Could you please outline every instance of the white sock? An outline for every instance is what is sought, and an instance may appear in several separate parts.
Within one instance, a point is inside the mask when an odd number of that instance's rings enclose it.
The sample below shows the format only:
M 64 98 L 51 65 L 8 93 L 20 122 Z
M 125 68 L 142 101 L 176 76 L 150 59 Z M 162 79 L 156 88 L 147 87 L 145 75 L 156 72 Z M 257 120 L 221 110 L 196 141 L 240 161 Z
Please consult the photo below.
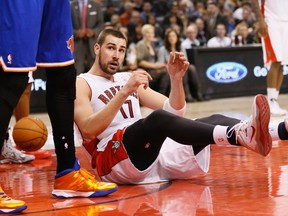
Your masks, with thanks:
M 277 101 L 279 95 L 279 91 L 277 89 L 276 91 L 276 94 L 275 95 Z
M 272 140 L 272 141 L 276 141 L 280 140 L 280 138 L 278 132 L 278 127 L 280 123 L 281 122 L 277 122 L 271 123 L 270 121 L 269 126 L 269 132 L 271 136 Z
M 226 132 L 227 132 L 227 130 L 228 126 L 224 126 L 216 125 L 213 132 L 213 137 L 215 144 L 229 144 Z
M 277 95 L 277 91 L 276 88 L 267 88 L 267 98 L 269 102 L 271 99 L 276 99 L 277 100 L 279 92 Z

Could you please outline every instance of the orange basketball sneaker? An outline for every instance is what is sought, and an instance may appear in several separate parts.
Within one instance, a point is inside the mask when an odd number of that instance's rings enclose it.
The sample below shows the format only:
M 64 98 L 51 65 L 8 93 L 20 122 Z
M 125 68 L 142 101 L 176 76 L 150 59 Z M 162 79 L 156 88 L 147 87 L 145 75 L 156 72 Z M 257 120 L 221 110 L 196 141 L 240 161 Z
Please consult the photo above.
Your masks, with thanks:
M 7 196 L 0 185 L 0 199 L 1 197 L 0 204 L 0 214 L 8 214 L 17 213 L 21 212 L 27 208 L 27 207 L 24 201 L 19 200 L 15 200 L 11 198 L 8 195 Z
M 115 183 L 103 182 L 97 180 L 94 175 L 93 175 L 86 170 L 81 167 L 77 158 L 73 168 L 65 170 L 59 173 L 55 177 L 54 190 L 52 191 L 52 195 L 58 198 L 84 197 L 95 197 L 106 196 L 116 191 L 118 187 Z

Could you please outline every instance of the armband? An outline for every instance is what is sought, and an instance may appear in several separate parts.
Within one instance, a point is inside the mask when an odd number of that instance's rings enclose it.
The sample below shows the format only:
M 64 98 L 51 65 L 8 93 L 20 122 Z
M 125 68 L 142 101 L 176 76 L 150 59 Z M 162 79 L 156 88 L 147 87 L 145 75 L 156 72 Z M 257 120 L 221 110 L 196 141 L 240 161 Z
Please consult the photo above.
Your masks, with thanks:
M 186 101 L 184 107 L 182 109 L 178 110 L 174 109 L 170 104 L 169 99 L 165 100 L 165 101 L 162 109 L 169 112 L 179 116 L 184 116 L 186 112 Z

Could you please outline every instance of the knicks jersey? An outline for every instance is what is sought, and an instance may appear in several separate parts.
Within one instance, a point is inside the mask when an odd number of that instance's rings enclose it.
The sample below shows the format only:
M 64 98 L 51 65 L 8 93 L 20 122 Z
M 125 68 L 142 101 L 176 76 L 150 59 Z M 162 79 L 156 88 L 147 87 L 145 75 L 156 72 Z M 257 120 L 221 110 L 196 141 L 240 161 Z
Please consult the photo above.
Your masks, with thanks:
M 0 17 L 0 62 L 5 72 L 20 72 L 35 71 L 37 66 L 48 67 L 54 67 L 70 65 L 74 63 L 73 50 L 74 50 L 73 35 L 71 16 L 70 1 L 68 0 L 21 0 L 0 0 L 0 6 L 1 10 Z
M 85 79 L 89 86 L 92 92 L 91 103 L 93 110 L 93 112 L 97 112 L 107 105 L 109 102 L 127 82 L 130 77 L 129 73 L 121 72 L 114 74 L 114 81 L 109 80 L 103 77 L 95 75 L 88 73 L 81 74 L 77 77 Z M 138 120 L 142 118 L 138 95 L 136 92 L 128 96 L 126 100 L 109 126 L 97 137 L 100 141 L 98 145 L 98 150 L 102 151 L 107 143 L 111 138 L 111 137 L 118 129 L 122 129 L 130 125 Z M 101 122 L 98 123 L 101 124 Z

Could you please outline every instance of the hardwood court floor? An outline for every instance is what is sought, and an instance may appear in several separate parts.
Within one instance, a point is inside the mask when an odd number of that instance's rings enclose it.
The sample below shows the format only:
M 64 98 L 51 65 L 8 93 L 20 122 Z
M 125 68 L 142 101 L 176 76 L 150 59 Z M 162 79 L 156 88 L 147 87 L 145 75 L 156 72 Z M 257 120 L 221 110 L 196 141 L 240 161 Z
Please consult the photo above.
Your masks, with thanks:
M 25 200 L 28 206 L 22 215 L 56 216 L 60 215 L 91 216 L 97 215 L 110 216 L 157 216 L 161 215 L 166 216 L 217 215 L 221 216 L 232 215 L 288 215 L 288 142 L 274 142 L 272 152 L 265 158 L 241 147 L 211 146 L 211 153 L 210 170 L 207 175 L 196 179 L 135 186 L 130 185 L 120 186 L 118 191 L 106 197 L 94 198 L 55 199 L 51 194 L 54 180 L 56 163 L 55 156 L 50 138 L 45 147 L 54 153 L 50 159 L 36 160 L 28 164 L 16 165 L 0 165 L 0 178 L 1 184 L 5 191 L 14 198 Z M 250 113 L 250 108 L 253 97 L 233 98 L 212 100 L 205 102 L 188 104 L 187 117 L 192 118 L 205 116 L 215 113 L 220 113 L 246 119 Z M 93 172 L 90 167 L 89 160 L 82 147 L 77 145 L 77 155 L 80 159 L 81 166 Z M 51 129 L 47 114 L 31 114 L 39 117 L 45 121 L 51 133 Z M 280 100 L 282 106 L 288 108 L 287 95 L 281 95 Z M 151 110 L 143 109 L 144 116 L 148 114 Z M 274 118 L 270 121 L 280 121 L 284 118 Z

